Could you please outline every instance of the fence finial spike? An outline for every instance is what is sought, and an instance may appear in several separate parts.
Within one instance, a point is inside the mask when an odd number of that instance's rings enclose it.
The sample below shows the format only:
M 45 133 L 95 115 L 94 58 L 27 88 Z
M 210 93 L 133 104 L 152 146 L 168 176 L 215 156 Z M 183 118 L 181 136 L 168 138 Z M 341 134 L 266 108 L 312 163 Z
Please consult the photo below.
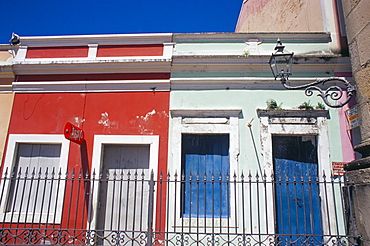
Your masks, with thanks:
M 32 171 L 31 176 L 34 177 L 36 173 L 36 168 L 34 167 Z M 20 169 L 21 171 L 21 168 Z
M 28 175 L 28 169 L 30 168 L 26 167 L 25 176 L 26 178 Z M 21 168 L 21 167 L 20 166 L 20 168 Z
M 6 167 L 4 175 L 4 178 L 6 178 L 8 174 L 8 167 Z
M 45 178 L 47 178 L 49 173 L 48 174 L 49 168 L 50 167 L 46 167 L 45 176 Z
M 152 168 L 150 176 L 151 180 L 154 180 L 154 170 Z

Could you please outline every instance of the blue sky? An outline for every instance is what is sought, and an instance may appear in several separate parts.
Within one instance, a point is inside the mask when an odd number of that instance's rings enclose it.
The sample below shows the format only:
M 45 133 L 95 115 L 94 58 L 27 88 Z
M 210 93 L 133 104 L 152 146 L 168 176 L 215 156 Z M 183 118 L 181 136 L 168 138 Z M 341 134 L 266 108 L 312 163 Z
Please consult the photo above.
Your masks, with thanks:
M 6 0 L 0 0 L 1 11 L 0 22 L 0 43 L 7 43 L 13 31 L 21 36 L 60 35 L 91 34 L 138 33 L 160 33 L 164 32 L 183 33 L 210 32 L 234 32 L 242 2 L 242 0 L 122 0 L 49 0 L 20 0 L 16 1 Z

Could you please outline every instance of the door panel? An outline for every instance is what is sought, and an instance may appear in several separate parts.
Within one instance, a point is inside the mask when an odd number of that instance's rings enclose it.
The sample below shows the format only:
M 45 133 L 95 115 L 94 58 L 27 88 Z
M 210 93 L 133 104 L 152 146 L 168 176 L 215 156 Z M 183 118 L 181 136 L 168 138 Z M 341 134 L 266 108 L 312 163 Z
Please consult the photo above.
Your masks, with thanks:
M 106 240 L 115 240 L 114 238 L 125 236 L 123 242 L 132 241 L 133 245 L 137 245 L 142 240 L 140 231 L 147 231 L 148 219 L 148 209 L 149 187 L 148 183 L 149 175 L 149 163 L 150 145 L 104 145 L 102 169 L 103 179 L 100 185 L 97 226 L 97 230 L 105 230 L 100 235 L 108 238 Z M 126 233 L 112 236 L 107 236 L 113 231 L 122 231 Z
M 298 234 L 305 235 L 322 235 L 321 213 L 319 191 L 319 184 L 317 183 L 318 171 L 316 141 L 315 137 L 289 136 L 273 136 L 274 165 L 276 185 L 275 189 L 276 205 L 276 226 L 277 234 L 288 235 L 291 236 L 279 236 L 279 239 L 283 245 L 291 243 L 298 245 L 308 238 L 303 237 L 293 236 Z M 312 245 L 320 244 L 322 238 L 316 236 L 308 239 Z

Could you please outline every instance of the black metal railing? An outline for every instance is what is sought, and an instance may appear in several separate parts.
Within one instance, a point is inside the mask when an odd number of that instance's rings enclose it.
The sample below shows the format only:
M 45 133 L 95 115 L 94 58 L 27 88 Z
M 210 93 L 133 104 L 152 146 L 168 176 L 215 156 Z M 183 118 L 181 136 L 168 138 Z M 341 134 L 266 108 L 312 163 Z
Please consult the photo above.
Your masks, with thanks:
M 186 177 L 180 174 L 155 175 L 147 170 L 119 170 L 115 169 L 103 174 L 88 174 L 72 170 L 66 173 L 44 170 L 6 172 L 0 181 L 0 244 L 105 245 L 357 245 L 356 231 L 351 227 L 353 218 L 351 203 L 351 183 L 344 177 L 322 175 L 318 177 L 303 175 L 284 176 L 264 173 L 232 175 L 195 174 Z

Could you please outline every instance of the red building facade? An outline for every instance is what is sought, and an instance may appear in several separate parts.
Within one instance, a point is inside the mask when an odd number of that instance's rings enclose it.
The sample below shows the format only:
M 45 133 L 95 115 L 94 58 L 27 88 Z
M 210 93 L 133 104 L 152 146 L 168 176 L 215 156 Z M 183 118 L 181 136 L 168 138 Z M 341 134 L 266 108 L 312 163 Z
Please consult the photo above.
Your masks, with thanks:
M 158 174 L 167 170 L 169 109 L 169 83 L 172 46 L 169 35 L 152 34 L 154 35 L 119 35 L 72 37 L 23 38 L 15 60 L 14 68 L 16 77 L 13 87 L 17 87 L 9 126 L 9 135 L 2 165 L 2 196 L 11 199 L 1 199 L 3 228 L 13 228 L 6 233 L 17 235 L 18 239 L 1 240 L 7 243 L 54 243 L 71 244 L 86 242 L 86 228 L 105 231 L 111 222 L 106 222 L 111 216 L 100 209 L 102 199 L 106 202 L 102 205 L 108 208 L 117 206 L 108 202 L 118 200 L 110 195 L 114 193 L 109 191 L 112 187 L 109 182 L 93 192 L 94 182 L 87 182 L 87 179 L 106 177 L 106 181 L 118 174 L 132 179 L 142 175 L 149 177 L 152 169 L 156 179 Z M 81 144 L 65 139 L 65 126 L 68 122 L 83 130 L 83 140 Z M 50 238 L 58 238 L 55 234 L 58 228 L 73 229 L 72 242 L 69 235 L 64 243 L 59 239 L 53 242 Z M 30 237 L 28 229 L 37 225 L 38 228 L 45 228 L 45 232 Z M 36 191 L 28 178 L 40 180 Z M 142 173 L 138 174 L 133 171 L 141 169 Z M 118 225 L 114 225 L 115 229 L 123 229 Z M 143 212 L 137 209 L 136 214 Z M 167 199 L 163 196 L 157 199 Z M 122 153 L 126 156 L 124 161 Z

